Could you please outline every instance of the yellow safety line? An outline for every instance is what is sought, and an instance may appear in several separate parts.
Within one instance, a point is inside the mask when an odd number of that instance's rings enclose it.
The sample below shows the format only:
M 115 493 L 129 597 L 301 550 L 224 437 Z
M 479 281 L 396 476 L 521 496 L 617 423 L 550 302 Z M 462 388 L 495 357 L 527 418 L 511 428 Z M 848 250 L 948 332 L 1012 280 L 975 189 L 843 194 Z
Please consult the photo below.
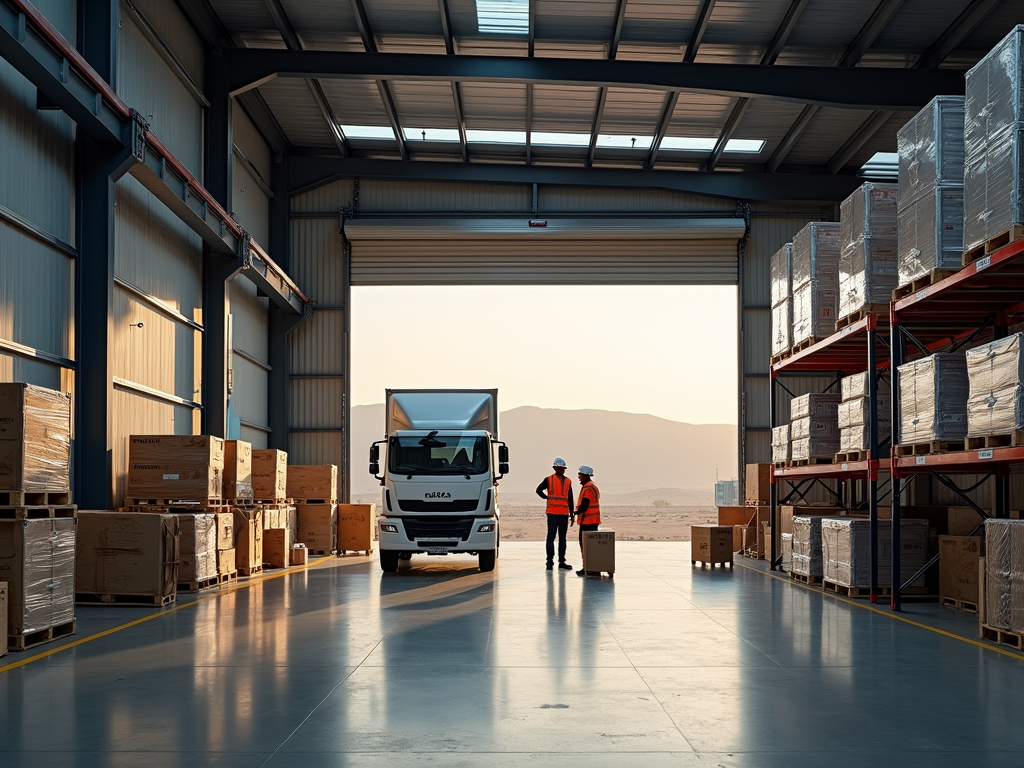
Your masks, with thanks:
M 177 611 L 197 605 L 267 581 L 302 572 L 316 565 L 335 559 L 332 555 L 312 561 L 305 566 L 291 567 L 280 572 L 252 578 L 243 583 L 237 583 L 207 595 L 202 595 L 195 600 L 177 604 L 170 608 L 163 608 L 158 612 L 97 633 L 64 645 L 59 646 L 32 656 L 0 667 L 0 673 L 19 668 L 39 660 L 137 625 L 172 614 Z
M 816 589 L 812 586 L 790 579 L 789 583 L 794 586 L 800 587 L 812 592 L 826 596 L 855 607 L 868 610 L 877 614 L 909 624 L 986 650 L 995 652 L 1018 661 L 1024 661 L 1024 655 L 998 647 L 994 645 L 960 635 L 909 619 L 892 611 L 886 611 L 864 603 L 847 598 L 837 594 Z M 776 580 L 785 581 L 782 577 L 771 574 L 762 569 L 736 561 L 741 567 L 759 573 Z

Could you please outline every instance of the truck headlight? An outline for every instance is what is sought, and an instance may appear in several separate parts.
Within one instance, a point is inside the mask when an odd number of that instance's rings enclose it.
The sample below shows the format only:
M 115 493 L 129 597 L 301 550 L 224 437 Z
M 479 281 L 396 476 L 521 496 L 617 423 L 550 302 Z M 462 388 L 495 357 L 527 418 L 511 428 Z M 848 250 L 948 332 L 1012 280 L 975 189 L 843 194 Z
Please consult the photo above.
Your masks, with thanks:
M 487 533 L 492 532 L 496 529 L 494 524 L 485 524 L 478 527 L 478 532 L 483 533 Z
M 398 531 L 397 525 L 393 524 L 384 524 L 383 522 L 380 526 L 382 532 L 397 533 Z

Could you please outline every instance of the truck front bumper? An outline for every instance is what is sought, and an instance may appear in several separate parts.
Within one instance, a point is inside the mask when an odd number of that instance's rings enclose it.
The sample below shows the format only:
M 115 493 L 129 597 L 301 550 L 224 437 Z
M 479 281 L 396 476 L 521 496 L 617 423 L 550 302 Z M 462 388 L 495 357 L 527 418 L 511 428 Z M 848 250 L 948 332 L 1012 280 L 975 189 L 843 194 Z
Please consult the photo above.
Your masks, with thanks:
M 395 550 L 411 554 L 422 553 L 438 555 L 452 553 L 474 553 L 496 549 L 498 538 L 498 517 L 473 517 L 471 523 L 463 524 L 462 529 L 439 521 L 435 522 L 424 516 L 404 518 L 400 516 L 380 516 L 378 520 L 378 545 L 381 550 Z

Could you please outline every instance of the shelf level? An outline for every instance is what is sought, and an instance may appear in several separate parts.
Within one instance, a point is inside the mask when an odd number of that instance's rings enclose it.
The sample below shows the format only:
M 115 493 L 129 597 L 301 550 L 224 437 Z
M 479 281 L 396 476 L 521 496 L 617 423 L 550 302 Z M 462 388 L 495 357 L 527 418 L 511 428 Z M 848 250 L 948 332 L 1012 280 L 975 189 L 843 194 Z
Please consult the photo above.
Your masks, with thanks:
M 1024 462 L 1024 447 L 1005 447 L 1001 448 L 982 449 L 916 456 L 902 457 L 895 459 L 897 470 L 901 475 L 928 472 L 933 469 L 944 474 L 978 474 L 1012 464 Z
M 857 462 L 847 462 L 839 464 L 824 464 L 795 467 L 790 467 L 774 470 L 774 477 L 784 479 L 869 479 L 869 460 Z M 880 459 L 878 463 L 878 472 L 890 472 L 890 459 Z
M 773 373 L 841 371 L 848 376 L 868 370 L 868 331 L 877 331 L 889 337 L 889 318 L 875 315 L 869 315 L 786 359 L 772 365 Z M 879 369 L 889 365 L 889 350 L 886 344 L 876 344 L 876 364 Z

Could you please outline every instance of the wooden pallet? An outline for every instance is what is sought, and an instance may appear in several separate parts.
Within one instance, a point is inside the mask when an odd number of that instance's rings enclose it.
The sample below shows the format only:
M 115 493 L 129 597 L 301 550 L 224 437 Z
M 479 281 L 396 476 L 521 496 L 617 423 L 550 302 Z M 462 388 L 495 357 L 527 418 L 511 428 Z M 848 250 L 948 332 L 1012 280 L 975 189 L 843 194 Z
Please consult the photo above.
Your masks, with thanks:
M 218 575 L 206 579 L 182 582 L 177 583 L 176 588 L 178 592 L 197 592 L 208 589 L 218 587 L 221 583 L 221 577 Z
M 1010 646 L 1019 651 L 1024 651 L 1024 634 L 1004 629 L 993 627 L 984 623 L 980 623 L 979 628 L 979 634 L 981 639 L 1000 644 Z
M 22 506 L 0 507 L 0 520 L 52 519 L 57 518 L 77 518 L 77 506 L 73 505 L 66 506 Z
M 936 268 L 906 284 L 895 289 L 892 294 L 893 302 L 921 291 L 959 271 L 956 269 L 944 269 Z
M 293 502 L 289 499 L 285 498 L 283 499 L 255 499 L 253 503 L 257 505 L 270 506 L 284 506 L 289 505 Z
M 219 497 L 209 497 L 204 499 L 159 499 L 131 498 L 127 500 L 126 507 L 130 509 L 150 507 L 175 507 L 183 509 L 201 509 L 213 507 L 222 507 L 227 506 L 227 502 Z
M 163 607 L 173 604 L 176 600 L 176 594 L 162 596 L 131 594 L 106 594 L 76 593 L 75 600 L 76 604 L 95 605 L 119 605 L 130 606 Z
M 774 462 L 772 467 L 776 470 L 784 469 L 789 466 L 789 461 L 785 462 Z
M 702 570 L 708 565 L 713 571 L 716 565 L 718 565 L 722 568 L 724 568 L 728 565 L 730 568 L 734 565 L 731 561 L 727 562 L 706 562 L 698 560 L 691 560 L 691 566 L 696 565 L 699 561 Z
M 744 500 L 744 506 L 753 507 L 768 506 L 770 501 L 766 500 L 762 501 L 748 500 Z
M 966 266 L 982 257 L 1018 240 L 1024 239 L 1024 225 L 1012 225 L 1009 229 L 964 252 L 962 260 L 962 264 Z
M 0 506 L 11 507 L 54 506 L 65 506 L 71 503 L 71 495 L 69 491 L 39 491 L 5 490 L 0 492 Z
M 263 569 L 263 565 L 252 567 L 237 567 L 237 575 L 247 577 L 255 575 L 262 573 Z
M 11 651 L 23 651 L 36 646 L 76 634 L 76 619 L 62 624 L 21 635 L 8 635 L 8 646 Z
M 791 580 L 808 585 L 820 585 L 823 579 L 819 576 L 815 576 L 791 572 L 789 574 Z
M 827 457 L 814 457 L 806 459 L 802 459 L 792 460 L 786 463 L 786 467 L 801 467 L 833 464 L 834 460 L 833 456 Z
M 254 506 L 256 502 L 251 498 L 242 499 L 234 498 L 227 498 L 223 500 L 224 506 L 250 507 Z
M 224 574 L 219 574 L 218 579 L 220 584 L 227 584 L 234 581 L 237 581 L 238 577 L 238 570 L 232 572 Z
M 852 451 L 844 453 L 837 453 L 833 461 L 837 464 L 867 461 L 870 453 L 869 449 L 868 450 Z
M 1024 430 L 1017 430 L 1012 432 L 994 435 L 975 437 L 968 437 L 966 441 L 966 446 L 968 450 L 988 449 L 1004 447 L 1013 447 L 1024 446 Z
M 294 498 L 289 501 L 290 504 L 313 505 L 334 505 L 338 503 L 337 499 L 304 499 Z
M 941 605 L 959 610 L 975 613 L 978 613 L 978 602 L 967 601 L 946 597 L 940 597 L 939 601 Z
M 903 457 L 933 454 L 937 454 L 964 451 L 964 440 L 940 440 L 934 441 L 910 444 L 898 445 L 893 448 L 896 457 Z
M 826 336 L 812 336 L 803 340 L 789 349 L 774 356 L 770 359 L 773 365 L 784 360 L 826 338 Z
M 844 328 L 857 322 L 870 315 L 883 316 L 888 322 L 890 306 L 888 303 L 869 303 L 842 318 L 837 319 L 835 323 L 835 330 L 838 332 Z
M 313 556 L 324 556 L 334 554 L 336 553 L 336 550 L 314 550 L 307 548 L 308 555 Z
M 854 598 L 870 596 L 870 587 L 853 587 L 824 579 L 822 579 L 822 586 L 824 590 L 848 597 Z M 910 587 L 901 591 L 901 595 L 920 597 L 927 596 L 928 592 L 928 587 Z M 876 591 L 876 596 L 891 596 L 892 588 L 888 586 L 879 586 Z
M 369 550 L 337 550 L 336 555 L 340 557 L 346 556 L 350 552 L 355 555 L 370 556 L 375 550 L 371 549 Z

